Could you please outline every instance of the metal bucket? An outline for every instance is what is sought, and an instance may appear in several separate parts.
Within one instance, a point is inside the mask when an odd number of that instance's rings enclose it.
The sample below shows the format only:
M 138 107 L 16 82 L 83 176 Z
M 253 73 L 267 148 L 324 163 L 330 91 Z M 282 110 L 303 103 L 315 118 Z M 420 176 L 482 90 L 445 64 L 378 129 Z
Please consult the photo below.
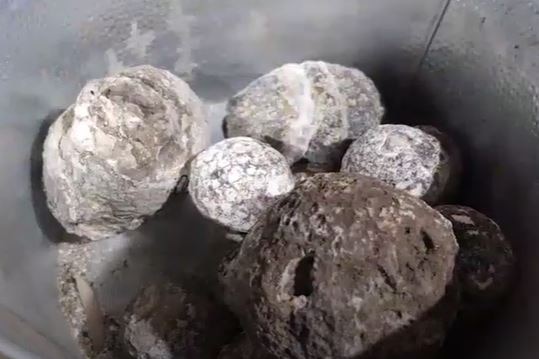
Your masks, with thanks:
M 498 221 L 514 245 L 520 261 L 519 280 L 512 298 L 489 330 L 462 354 L 468 358 L 537 358 L 539 351 L 539 260 L 538 227 L 536 217 L 539 212 L 539 129 L 537 122 L 539 43 L 539 1 L 433 0 L 273 0 L 96 0 L 90 1 L 0 0 L 0 234 L 0 354 L 10 358 L 73 358 L 79 355 L 57 303 L 56 276 L 57 243 L 66 237 L 46 209 L 40 175 L 41 143 L 50 120 L 72 102 L 85 81 L 134 65 L 147 63 L 170 70 L 188 81 L 207 104 L 213 126 L 213 141 L 220 139 L 225 100 L 254 78 L 283 63 L 317 59 L 359 67 L 375 80 L 382 93 L 388 110 L 387 122 L 434 123 L 452 133 L 465 152 L 467 178 L 462 201 L 484 211 Z M 92 246 L 97 254 L 90 270 L 100 301 L 111 311 L 118 311 L 132 296 L 138 287 L 161 271 L 173 275 L 198 273 L 208 280 L 225 245 L 218 230 L 196 218 L 187 198 L 174 198 L 161 213 L 138 230 Z M 127 269 L 120 266 L 127 257 L 134 264 Z

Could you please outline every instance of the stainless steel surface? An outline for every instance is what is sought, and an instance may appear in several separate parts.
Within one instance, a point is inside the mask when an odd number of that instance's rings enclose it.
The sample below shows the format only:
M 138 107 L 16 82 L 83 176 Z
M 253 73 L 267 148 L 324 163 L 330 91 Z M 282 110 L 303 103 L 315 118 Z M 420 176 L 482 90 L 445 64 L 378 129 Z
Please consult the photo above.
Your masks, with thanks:
M 441 122 L 459 138 L 469 156 L 471 174 L 466 201 L 477 205 L 500 220 L 514 240 L 522 260 L 523 280 L 510 311 L 504 315 L 493 340 L 483 347 L 483 355 L 520 358 L 537 357 L 539 341 L 534 341 L 534 333 L 539 333 L 539 309 L 533 307 L 539 294 L 539 266 L 533 256 L 539 253 L 534 236 L 539 232 L 533 218 L 539 207 L 538 131 L 536 121 L 537 50 L 538 12 L 530 7 L 539 2 L 506 1 L 386 0 L 157 0 L 96 0 L 90 1 L 0 0 L 0 234 L 0 354 L 16 358 L 38 357 L 47 358 L 74 357 L 74 346 L 57 306 L 54 282 L 55 242 L 63 235 L 46 210 L 39 180 L 40 142 L 47 127 L 41 124 L 70 103 L 86 80 L 101 76 L 125 66 L 147 63 L 168 69 L 188 80 L 207 104 L 214 127 L 213 140 L 219 139 L 224 100 L 257 76 L 285 62 L 319 59 L 357 66 L 372 76 L 382 91 L 392 120 L 399 120 L 402 110 L 411 109 Z M 119 252 L 142 264 L 126 274 L 133 280 L 145 266 L 158 270 L 194 272 L 212 265 L 221 244 L 210 239 L 214 230 L 192 219 L 189 203 L 172 202 L 163 213 L 136 232 L 116 238 L 110 248 L 124 248 Z M 116 308 L 130 295 L 114 292 L 116 278 L 105 278 L 99 282 L 110 296 L 103 301 Z M 119 256 L 103 254 L 108 268 L 114 268 Z M 423 62 L 422 58 L 435 29 L 439 29 Z M 422 63 L 421 72 L 412 84 L 412 76 Z M 446 16 L 437 28 L 437 24 L 448 4 Z
M 477 343 L 480 358 L 537 358 L 539 347 L 537 336 L 539 332 L 539 250 L 537 214 L 539 210 L 539 131 L 538 125 L 539 43 L 539 1 L 453 0 L 435 37 L 416 82 L 415 105 L 434 114 L 432 120 L 442 124 L 461 142 L 466 156 L 466 192 L 464 200 L 493 216 L 500 224 L 514 244 L 520 263 L 520 277 L 510 304 L 486 336 L 484 342 Z

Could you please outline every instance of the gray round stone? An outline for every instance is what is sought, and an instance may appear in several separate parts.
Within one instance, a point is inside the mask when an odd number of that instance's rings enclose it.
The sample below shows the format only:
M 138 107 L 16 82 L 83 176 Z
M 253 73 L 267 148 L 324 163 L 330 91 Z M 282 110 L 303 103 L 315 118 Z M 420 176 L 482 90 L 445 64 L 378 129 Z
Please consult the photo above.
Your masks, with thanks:
M 431 204 L 436 203 L 440 204 L 447 203 L 451 203 L 457 198 L 462 180 L 463 164 L 461 150 L 455 141 L 446 133 L 433 126 L 426 125 L 417 126 L 417 128 L 437 138 L 440 143 L 443 150 L 440 159 L 442 163 L 440 166 L 441 170 L 438 176 L 440 178 L 434 183 L 442 188 L 432 190 L 427 194 L 433 197 L 425 200 Z
M 367 130 L 379 124 L 384 113 L 379 94 L 373 82 L 359 70 L 338 65 L 322 62 L 308 61 L 300 64 L 286 64 L 257 79 L 230 100 L 228 106 L 228 114 L 224 120 L 225 137 L 248 136 L 267 142 L 285 155 L 291 165 L 301 159 L 326 167 L 328 170 L 337 169 L 348 142 L 360 136 Z
M 436 204 L 443 194 L 447 185 L 451 169 L 450 164 L 447 160 L 448 156 L 437 138 L 419 129 L 403 125 L 382 125 L 368 131 L 361 137 L 352 143 L 344 156 L 342 161 L 341 172 L 361 174 L 378 179 L 398 189 L 403 190 L 432 204 Z
M 205 296 L 195 293 L 177 285 L 169 283 L 163 283 L 150 286 L 143 290 L 125 312 L 122 334 L 123 342 L 126 350 L 133 358 L 142 359 L 162 359 L 189 358 L 212 359 L 217 356 L 221 348 L 237 335 L 237 324 L 231 313 L 223 306 L 217 304 Z
M 229 257 L 220 269 L 220 281 L 224 288 L 226 301 L 239 316 L 248 334 L 253 337 L 271 354 L 279 358 L 381 358 L 420 357 L 418 353 L 438 349 L 457 310 L 457 297 L 452 285 L 454 264 L 458 247 L 449 221 L 419 199 L 364 176 L 334 173 L 315 175 L 303 181 L 284 199 L 272 207 L 250 231 L 236 254 Z
M 452 222 L 453 230 L 459 245 L 459 253 L 457 259 L 456 266 L 462 293 L 462 301 L 459 316 L 462 320 L 471 321 L 478 321 L 487 317 L 497 306 L 508 291 L 514 278 L 515 268 L 515 259 L 511 245 L 506 239 L 498 225 L 492 220 L 478 211 L 469 207 L 453 205 L 437 206 L 436 208 L 439 212 Z
M 201 101 L 185 82 L 167 71 L 147 66 L 141 66 L 128 69 L 110 77 L 91 81 L 83 88 L 76 101 L 52 124 L 44 145 L 43 160 L 43 180 L 49 208 L 53 214 L 68 232 L 94 240 L 105 238 L 124 231 L 134 229 L 141 224 L 146 216 L 150 216 L 160 209 L 184 172 L 187 161 L 209 144 L 209 132 Z
M 268 145 L 252 138 L 242 137 L 238 137 L 224 140 L 210 147 L 195 157 L 191 164 L 191 175 L 189 185 L 189 192 L 194 203 L 202 214 L 228 228 L 240 232 L 247 232 L 268 207 L 288 193 L 294 186 L 294 178 L 286 160 L 281 154 Z

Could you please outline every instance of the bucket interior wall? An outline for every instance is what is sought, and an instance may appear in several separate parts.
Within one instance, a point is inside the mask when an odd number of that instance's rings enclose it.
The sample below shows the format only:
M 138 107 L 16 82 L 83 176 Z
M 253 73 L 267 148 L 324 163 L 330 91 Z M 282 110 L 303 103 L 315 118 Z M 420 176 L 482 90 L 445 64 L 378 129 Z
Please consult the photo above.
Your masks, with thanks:
M 390 122 L 435 123 L 455 136 L 466 154 L 467 178 L 462 201 L 486 212 L 498 220 L 517 250 L 520 261 L 520 277 L 513 297 L 475 350 L 466 352 L 469 357 L 534 359 L 539 351 L 539 306 L 539 270 L 536 215 L 539 211 L 539 143 L 537 121 L 537 70 L 539 35 L 539 1 L 378 0 L 374 1 L 324 0 L 153 0 L 95 0 L 90 2 L 30 0 L 0 0 L 0 354 L 16 358 L 74 358 L 76 349 L 57 304 L 55 281 L 56 243 L 62 235 L 49 218 L 40 185 L 40 142 L 46 129 L 43 124 L 70 104 L 87 79 L 101 77 L 127 66 L 147 63 L 170 70 L 188 81 L 206 103 L 211 117 L 214 141 L 221 137 L 220 126 L 225 100 L 256 77 L 284 63 L 318 59 L 358 67 L 371 76 L 382 91 Z M 176 241 L 193 241 L 193 223 L 185 219 L 185 228 L 178 230 Z M 159 231 L 150 226 L 140 231 L 147 238 L 159 237 Z M 205 243 L 199 239 L 196 254 L 203 257 Z

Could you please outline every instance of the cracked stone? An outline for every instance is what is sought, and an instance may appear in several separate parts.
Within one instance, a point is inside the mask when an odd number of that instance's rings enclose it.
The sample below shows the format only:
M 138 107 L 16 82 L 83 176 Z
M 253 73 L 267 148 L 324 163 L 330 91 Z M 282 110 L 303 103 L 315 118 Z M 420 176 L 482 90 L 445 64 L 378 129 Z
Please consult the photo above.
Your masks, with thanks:
M 43 180 L 49 208 L 53 214 L 68 232 L 93 240 L 105 238 L 137 227 L 149 216 L 159 210 L 175 187 L 179 179 L 186 172 L 186 163 L 196 154 L 208 146 L 209 132 L 201 101 L 185 82 L 167 71 L 147 66 L 140 66 L 125 70 L 113 76 L 91 81 L 82 89 L 75 102 L 54 123 L 49 130 L 44 146 L 43 159 Z
M 244 137 L 237 137 L 219 142 L 199 154 L 191 163 L 191 176 L 189 184 L 189 193 L 199 211 L 205 216 L 234 231 L 246 233 L 251 227 L 266 210 L 270 206 L 289 192 L 294 186 L 295 180 L 286 160 L 280 153 L 268 145 L 255 139 Z
M 284 154 L 290 165 L 302 159 L 324 167 L 329 171 L 338 169 L 340 161 L 349 142 L 361 136 L 365 131 L 378 125 L 383 117 L 384 111 L 379 94 L 373 82 L 359 70 L 325 62 L 308 61 L 298 64 L 287 64 L 272 71 L 254 81 L 230 100 L 228 106 L 228 112 L 223 125 L 226 137 L 246 136 L 255 138 L 268 143 Z

